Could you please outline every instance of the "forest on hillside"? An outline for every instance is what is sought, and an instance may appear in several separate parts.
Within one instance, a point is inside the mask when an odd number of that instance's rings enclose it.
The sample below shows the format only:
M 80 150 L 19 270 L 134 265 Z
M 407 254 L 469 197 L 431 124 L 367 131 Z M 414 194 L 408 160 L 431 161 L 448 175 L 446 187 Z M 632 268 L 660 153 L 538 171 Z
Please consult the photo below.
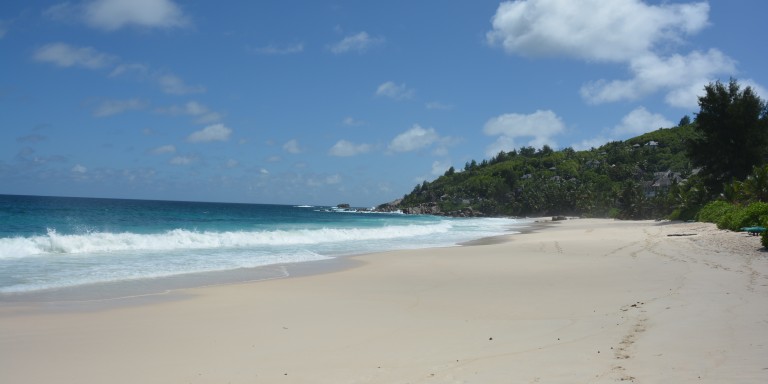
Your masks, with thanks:
M 379 206 L 383 210 L 399 209 L 409 213 L 423 213 L 456 216 L 526 216 L 567 215 L 632 219 L 662 218 L 691 219 L 707 203 L 722 197 L 729 192 L 729 185 L 747 180 L 756 168 L 765 165 L 768 157 L 768 110 L 765 102 L 756 95 L 750 87 L 742 89 L 735 79 L 728 83 L 714 82 L 705 87 L 705 95 L 699 98 L 700 111 L 693 120 L 685 115 L 676 127 L 664 128 L 623 141 L 610 142 L 597 148 L 581 151 L 570 148 L 555 150 L 547 146 L 540 148 L 527 147 L 500 153 L 487 160 L 467 162 L 463 169 L 457 170 L 452 167 L 434 181 L 420 183 L 400 200 Z

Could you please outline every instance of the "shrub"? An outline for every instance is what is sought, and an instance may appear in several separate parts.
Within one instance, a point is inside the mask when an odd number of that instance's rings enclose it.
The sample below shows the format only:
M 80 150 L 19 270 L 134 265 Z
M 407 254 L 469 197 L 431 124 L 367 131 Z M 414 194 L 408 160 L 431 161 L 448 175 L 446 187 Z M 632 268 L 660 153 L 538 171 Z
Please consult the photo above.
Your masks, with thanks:
M 725 201 L 714 201 L 707 204 L 699 211 L 698 216 L 699 221 L 715 223 L 721 229 L 727 229 L 730 227 L 731 215 L 739 209 L 734 205 Z
M 733 231 L 738 231 L 741 229 L 739 228 L 761 225 L 766 217 L 768 217 L 768 203 L 760 202 L 756 202 L 748 205 L 748 206 L 736 209 L 731 215 L 727 228 Z
M 768 231 L 764 232 L 763 232 L 761 236 L 761 242 L 763 246 L 763 247 L 768 248 Z

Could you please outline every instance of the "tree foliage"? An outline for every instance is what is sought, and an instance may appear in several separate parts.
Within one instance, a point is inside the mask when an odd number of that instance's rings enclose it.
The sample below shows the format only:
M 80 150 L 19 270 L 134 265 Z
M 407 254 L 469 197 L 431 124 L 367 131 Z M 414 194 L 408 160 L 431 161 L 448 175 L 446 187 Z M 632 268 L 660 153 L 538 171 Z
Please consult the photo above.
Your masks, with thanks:
M 743 180 L 755 166 L 763 164 L 768 153 L 768 126 L 766 122 L 766 104 L 754 92 L 750 86 L 742 90 L 736 80 L 732 79 L 727 85 L 720 82 L 711 83 L 705 87 L 705 95 L 699 98 L 700 111 L 695 117 L 695 136 L 688 142 L 688 155 L 695 166 L 701 166 L 706 185 L 715 193 L 722 192 L 724 184 L 736 180 Z

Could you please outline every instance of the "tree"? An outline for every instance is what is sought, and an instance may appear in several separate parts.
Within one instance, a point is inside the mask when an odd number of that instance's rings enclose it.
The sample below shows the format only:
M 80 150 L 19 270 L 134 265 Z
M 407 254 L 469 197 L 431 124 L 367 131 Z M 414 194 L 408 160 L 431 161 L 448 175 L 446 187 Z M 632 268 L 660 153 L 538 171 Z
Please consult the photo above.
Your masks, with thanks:
M 679 121 L 678 126 L 679 127 L 686 126 L 691 124 L 691 120 L 689 116 L 687 115 L 686 115 Z
M 688 143 L 688 153 L 694 165 L 702 167 L 702 174 L 709 189 L 715 193 L 721 193 L 724 183 L 746 178 L 754 166 L 763 164 L 768 153 L 768 124 L 766 124 L 766 104 L 754 92 L 750 86 L 742 90 L 736 80 L 732 79 L 727 85 L 717 82 L 705 86 L 705 95 L 699 98 L 700 112 L 696 115 L 695 136 Z

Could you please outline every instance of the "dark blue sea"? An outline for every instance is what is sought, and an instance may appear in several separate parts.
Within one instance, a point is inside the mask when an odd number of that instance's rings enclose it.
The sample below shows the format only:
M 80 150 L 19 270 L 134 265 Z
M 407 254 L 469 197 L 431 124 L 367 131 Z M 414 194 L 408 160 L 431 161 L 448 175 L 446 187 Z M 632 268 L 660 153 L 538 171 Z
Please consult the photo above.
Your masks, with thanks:
M 493 218 L 465 219 L 391 213 L 375 213 L 351 209 L 343 210 L 332 207 L 133 200 L 0 195 L 0 295 L 10 295 L 108 283 L 152 279 L 219 271 L 229 271 L 325 260 L 351 255 L 392 250 L 450 246 L 470 240 L 509 233 L 531 222 L 524 220 Z

